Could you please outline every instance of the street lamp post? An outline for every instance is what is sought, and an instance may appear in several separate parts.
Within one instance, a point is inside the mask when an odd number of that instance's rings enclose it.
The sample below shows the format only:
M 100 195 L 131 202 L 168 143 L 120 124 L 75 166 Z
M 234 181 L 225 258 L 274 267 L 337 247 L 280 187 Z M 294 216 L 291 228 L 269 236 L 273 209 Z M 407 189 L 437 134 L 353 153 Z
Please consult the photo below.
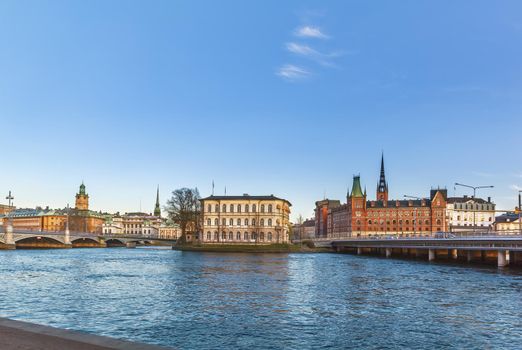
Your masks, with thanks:
M 414 235 L 416 235 L 417 219 L 417 209 L 418 208 L 414 207 Z M 414 199 L 422 201 L 424 199 L 422 198 L 408 195 L 404 195 L 404 198 L 407 198 Z
M 522 208 L 520 207 L 522 204 L 522 190 L 518 190 L 518 234 L 522 236 Z
M 485 186 L 473 186 L 459 183 L 455 183 L 455 186 L 458 186 L 465 187 L 473 189 L 474 192 L 473 197 L 474 201 L 476 201 L 476 191 L 479 189 L 489 188 L 493 188 L 495 187 L 491 185 Z M 475 234 L 476 226 L 476 209 L 474 205 L 473 212 L 473 231 Z
M 521 209 L 522 203 L 522 197 L 521 199 L 522 194 L 522 190 L 519 190 L 518 193 L 518 208 L 519 214 L 518 212 L 519 219 L 518 217 L 519 223 L 519 234 L 522 235 L 522 207 Z

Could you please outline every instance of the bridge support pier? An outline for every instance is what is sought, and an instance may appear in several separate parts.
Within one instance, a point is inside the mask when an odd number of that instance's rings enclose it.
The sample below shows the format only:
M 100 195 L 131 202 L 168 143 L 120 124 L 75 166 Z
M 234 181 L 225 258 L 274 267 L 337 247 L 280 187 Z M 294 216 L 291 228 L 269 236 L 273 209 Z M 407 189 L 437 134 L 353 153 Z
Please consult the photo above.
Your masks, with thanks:
M 466 252 L 467 256 L 467 261 L 468 263 L 472 261 L 472 257 L 473 257 L 472 251 L 469 250 Z
M 127 242 L 126 245 L 127 248 L 136 248 L 136 242 Z
M 68 228 L 65 230 L 64 237 L 64 242 L 65 248 L 72 248 L 72 243 L 70 239 L 70 232 Z
M 506 251 L 500 251 L 499 249 L 498 254 L 498 267 L 504 267 L 508 265 L 508 252 Z
M 385 251 L 386 258 L 390 258 L 392 254 L 392 249 L 390 248 L 386 248 Z
M 430 261 L 434 261 L 436 258 L 436 253 L 434 249 L 429 249 L 428 254 L 428 260 Z
M 9 223 L 6 227 L 5 240 L 5 249 L 12 250 L 12 249 L 16 249 L 16 245 L 14 240 L 13 231 L 13 226 L 10 224 Z
M 451 258 L 452 259 L 457 260 L 458 258 L 458 253 L 457 249 L 450 249 L 448 254 Z

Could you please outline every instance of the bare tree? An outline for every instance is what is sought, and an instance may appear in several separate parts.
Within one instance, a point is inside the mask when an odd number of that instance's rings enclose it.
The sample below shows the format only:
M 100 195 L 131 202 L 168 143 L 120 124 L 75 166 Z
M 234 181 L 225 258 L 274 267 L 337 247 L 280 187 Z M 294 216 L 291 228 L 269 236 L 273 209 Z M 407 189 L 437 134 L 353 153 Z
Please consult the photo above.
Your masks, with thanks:
M 192 189 L 188 188 L 180 188 L 172 192 L 172 197 L 167 202 L 165 209 L 168 213 L 168 216 L 171 220 L 179 225 L 181 230 L 181 237 L 178 239 L 177 244 L 183 244 L 187 243 L 187 233 L 198 233 L 200 228 L 201 210 L 200 196 L 197 188 Z
M 303 232 L 303 227 L 304 219 L 301 214 L 300 214 L 297 219 L 297 226 L 299 231 L 298 232 L 300 242 L 301 246 L 302 244 L 303 236 L 302 238 Z

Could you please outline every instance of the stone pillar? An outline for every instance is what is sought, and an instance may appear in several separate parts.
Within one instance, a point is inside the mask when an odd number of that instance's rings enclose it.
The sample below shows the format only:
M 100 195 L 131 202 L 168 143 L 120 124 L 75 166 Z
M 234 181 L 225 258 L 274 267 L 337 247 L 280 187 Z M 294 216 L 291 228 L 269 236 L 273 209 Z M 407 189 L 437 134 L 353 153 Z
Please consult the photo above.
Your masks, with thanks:
M 451 249 L 449 253 L 451 254 L 449 254 L 452 260 L 453 258 L 454 260 L 458 259 L 458 253 L 457 249 Z
M 386 248 L 386 249 L 385 253 L 387 258 L 391 257 L 392 253 L 392 249 L 390 248 Z
M 6 227 L 5 237 L 5 241 L 6 249 L 16 249 L 16 247 L 14 239 L 13 228 L 12 224 L 8 223 Z
M 126 245 L 127 248 L 136 248 L 136 242 L 127 242 Z
M 361 255 L 362 253 L 362 248 L 358 247 L 357 250 L 357 255 Z
M 508 252 L 499 250 L 498 253 L 498 267 L 504 267 L 508 265 L 507 253 Z
M 431 261 L 435 260 L 436 256 L 436 253 L 434 249 L 429 249 L 428 254 L 429 261 Z
M 67 249 L 68 248 L 72 248 L 72 244 L 70 238 L 70 232 L 68 228 L 65 230 L 64 237 L 64 243 Z

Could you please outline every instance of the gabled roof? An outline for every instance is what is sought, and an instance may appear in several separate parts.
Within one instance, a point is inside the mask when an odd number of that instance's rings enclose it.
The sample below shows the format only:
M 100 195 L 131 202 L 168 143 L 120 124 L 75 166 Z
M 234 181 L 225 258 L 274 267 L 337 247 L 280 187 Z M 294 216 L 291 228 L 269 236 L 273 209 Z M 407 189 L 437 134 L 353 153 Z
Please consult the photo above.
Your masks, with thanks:
M 241 195 L 243 196 L 237 195 L 230 195 L 218 196 L 213 195 L 203 198 L 201 198 L 200 201 L 211 200 L 281 200 L 287 202 L 291 207 L 291 203 L 288 200 L 274 196 L 275 195 Z

